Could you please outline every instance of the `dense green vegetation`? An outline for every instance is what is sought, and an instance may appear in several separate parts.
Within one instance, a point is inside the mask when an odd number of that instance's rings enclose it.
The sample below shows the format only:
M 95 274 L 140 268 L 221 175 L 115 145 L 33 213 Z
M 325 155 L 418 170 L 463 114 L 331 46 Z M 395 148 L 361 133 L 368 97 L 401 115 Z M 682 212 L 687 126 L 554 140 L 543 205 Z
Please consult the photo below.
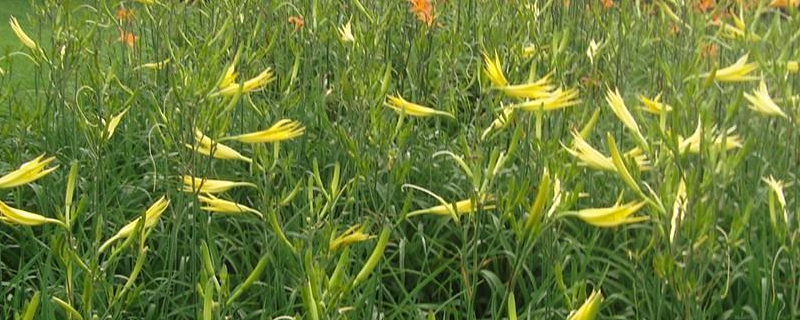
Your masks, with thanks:
M 800 18 L 796 8 L 778 8 L 765 1 L 640 1 L 336 0 L 268 1 L 246 0 L 189 1 L 12 1 L 0 5 L 0 196 L 0 319 L 683 319 L 796 319 L 800 317 L 800 177 L 800 111 L 798 61 Z M 20 24 L 16 33 L 7 22 L 13 15 Z

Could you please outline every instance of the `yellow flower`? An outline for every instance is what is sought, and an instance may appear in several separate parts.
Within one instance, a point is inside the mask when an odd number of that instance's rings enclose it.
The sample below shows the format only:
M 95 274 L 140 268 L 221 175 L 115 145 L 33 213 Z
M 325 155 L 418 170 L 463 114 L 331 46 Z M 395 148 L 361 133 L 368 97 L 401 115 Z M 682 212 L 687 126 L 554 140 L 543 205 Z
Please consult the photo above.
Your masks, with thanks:
M 761 37 L 752 32 L 748 32 L 747 27 L 742 18 L 736 16 L 732 16 L 733 18 L 734 25 L 723 22 L 720 24 L 721 32 L 722 36 L 731 39 L 735 39 L 739 38 L 751 41 L 759 41 Z
M 495 53 L 494 61 L 488 54 L 487 55 L 484 51 L 483 55 L 485 64 L 484 73 L 489 79 L 493 85 L 500 87 L 508 85 L 508 82 L 503 73 L 502 64 L 496 52 Z
M 509 122 L 514 113 L 515 109 L 510 107 L 503 107 L 500 117 L 496 118 L 489 127 L 484 130 L 481 136 L 481 139 L 485 139 L 493 130 L 499 130 L 505 127 Z
M 527 98 L 532 99 L 545 98 L 550 96 L 554 93 L 552 91 L 554 88 L 550 81 L 551 74 L 549 74 L 544 77 L 534 82 L 525 84 L 499 86 L 495 88 L 505 94 L 505 95 L 516 98 Z
M 606 97 L 606 101 L 611 108 L 613 112 L 623 123 L 627 128 L 633 132 L 637 140 L 639 140 L 645 148 L 648 146 L 647 142 L 640 130 L 637 123 L 626 106 L 622 97 L 617 89 L 614 90 L 608 89 Z
M 559 88 L 545 97 L 536 99 L 513 105 L 510 107 L 521 109 L 527 111 L 548 111 L 560 109 L 576 105 L 582 102 L 577 98 L 578 94 L 578 90 L 573 88 L 565 90 Z
M 5 202 L 0 201 L 0 221 L 8 224 L 12 224 L 28 226 L 38 226 L 47 223 L 53 223 L 66 228 L 66 225 L 62 222 L 58 220 L 44 217 L 44 216 L 8 206 Z
M 264 143 L 277 142 L 291 139 L 304 135 L 305 127 L 299 122 L 287 119 L 284 119 L 277 122 L 268 129 L 256 132 L 218 139 L 221 141 L 234 140 L 245 143 Z
M 346 230 L 336 238 L 331 240 L 329 246 L 329 251 L 335 251 L 339 249 L 347 247 L 353 244 L 365 241 L 375 237 L 368 234 L 363 233 L 363 228 L 361 228 L 361 224 L 357 224 L 352 226 Z
M 455 116 L 447 112 L 434 109 L 410 102 L 398 95 L 396 96 L 390 95 L 386 97 L 388 101 L 383 104 L 399 113 L 417 117 L 426 117 L 438 115 L 445 116 L 455 119 Z
M 528 58 L 533 56 L 536 52 L 536 48 L 533 44 L 529 44 L 522 49 L 521 56 L 524 58 Z
M 672 111 L 673 108 L 670 105 L 660 102 L 661 92 L 652 99 L 650 99 L 643 95 L 639 95 L 639 99 L 645 106 L 641 108 L 643 111 L 658 115 Z
M 236 77 L 237 79 L 238 74 L 235 69 L 236 69 L 236 66 L 234 61 L 228 68 L 227 67 L 225 74 L 223 76 L 222 80 L 219 85 L 219 89 L 223 89 L 232 85 L 235 85 Z
M 219 159 L 228 160 L 239 160 L 252 163 L 252 159 L 244 156 L 235 150 L 223 144 L 216 142 L 202 133 L 199 129 L 195 129 L 195 140 L 198 144 L 196 147 L 186 143 L 187 147 L 201 154 Z
M 247 206 L 230 201 L 218 198 L 211 194 L 207 194 L 205 195 L 199 195 L 198 199 L 204 206 L 200 209 L 212 212 L 230 214 L 252 213 L 256 215 L 260 218 L 264 216 L 258 211 Z
M 19 24 L 15 17 L 11 16 L 9 23 L 13 31 L 21 42 L 27 47 L 33 50 L 38 48 L 37 44 L 26 34 Z
M 599 50 L 601 43 L 602 45 L 602 41 L 599 43 L 597 42 L 593 39 L 592 38 L 587 49 L 586 53 L 590 60 L 590 64 L 594 65 L 594 58 Z
M 685 181 L 681 178 L 675 197 L 673 204 L 673 211 L 670 226 L 670 233 L 669 237 L 670 243 L 673 243 L 678 231 L 679 224 L 682 222 L 687 210 L 687 197 Z
M 52 172 L 58 168 L 57 166 L 45 169 L 46 166 L 56 159 L 53 156 L 44 160 L 44 154 L 36 158 L 23 164 L 16 170 L 11 172 L 0 178 L 0 189 L 11 188 L 26 184 L 34 181 Z
M 156 4 L 156 0 L 133 0 L 136 2 L 148 5 Z
M 576 129 L 572 133 L 574 140 L 572 148 L 562 145 L 569 153 L 582 162 L 578 163 L 583 166 L 587 166 L 593 169 L 616 172 L 617 170 L 611 157 L 606 156 L 589 144 Z M 640 148 L 633 148 L 624 154 L 624 157 L 633 158 L 640 170 L 644 171 L 650 169 L 648 160 Z
M 601 291 L 598 290 L 593 292 L 587 299 L 582 306 L 571 315 L 567 320 L 592 320 L 596 318 L 599 312 L 602 303 L 604 299 Z
M 274 74 L 271 68 L 268 68 L 257 76 L 244 82 L 244 84 L 236 83 L 232 81 L 235 77 L 235 72 L 230 79 L 229 73 L 233 67 L 232 65 L 228 70 L 222 84 L 228 84 L 222 88 L 211 96 L 216 96 L 220 95 L 225 96 L 232 96 L 240 93 L 248 93 L 260 90 L 265 86 L 275 80 Z
M 117 115 L 113 117 L 112 118 L 109 122 L 106 129 L 106 139 L 110 139 L 113 135 L 117 127 L 124 116 L 128 111 L 130 107 L 124 110 Z
M 730 150 L 743 147 L 741 137 L 733 134 L 735 127 L 733 127 L 726 130 L 726 134 L 720 133 L 710 142 L 713 147 L 717 149 Z M 679 137 L 679 151 L 682 153 L 688 152 L 698 154 L 700 151 L 701 142 L 703 139 L 703 132 L 702 123 L 698 122 L 698 126 L 693 134 L 687 138 Z M 711 130 L 712 134 L 718 132 L 715 125 Z M 725 142 L 723 145 L 723 139 Z
M 491 210 L 496 207 L 493 205 L 484 205 L 481 203 L 477 204 L 472 201 L 472 198 L 455 202 L 455 213 L 458 215 L 462 215 L 469 214 L 477 210 L 479 207 L 484 210 Z M 417 210 L 408 213 L 406 217 L 411 217 L 419 215 L 428 214 L 442 216 L 450 216 L 453 212 L 453 204 L 442 205 L 444 204 Z M 492 197 L 484 197 L 483 202 L 490 201 Z
M 583 138 L 580 133 L 573 129 L 572 134 L 574 139 L 573 148 L 570 148 L 562 145 L 569 153 L 580 160 L 580 164 L 597 170 L 614 171 L 616 170 L 611 158 L 604 155 L 599 151 L 593 147 L 586 141 Z
M 752 94 L 744 93 L 744 97 L 752 104 L 749 107 L 750 109 L 768 116 L 778 116 L 786 118 L 788 117 L 777 105 L 770 96 L 763 78 L 760 83 L 759 89 L 755 90 Z
M 144 213 L 145 221 L 142 229 L 150 229 L 158 222 L 160 217 L 169 205 L 170 201 L 164 196 L 163 196 L 150 206 Z M 127 224 L 108 240 L 102 244 L 98 252 L 103 252 L 115 241 L 129 237 L 136 229 L 136 227 L 140 220 L 141 215 Z
M 183 192 L 192 193 L 198 192 L 203 193 L 221 193 L 236 187 L 247 187 L 258 188 L 255 184 L 247 182 L 237 182 L 222 180 L 216 180 L 199 178 L 188 175 L 183 175 Z
M 166 65 L 172 60 L 168 58 L 159 62 L 146 63 L 139 66 L 134 69 L 135 70 L 141 69 L 144 68 L 144 69 L 159 70 L 166 66 Z
M 796 73 L 800 71 L 800 62 L 796 61 L 790 61 L 788 62 L 787 63 L 787 71 L 788 71 L 792 73 Z
M 750 73 L 758 69 L 759 67 L 757 63 L 747 63 L 748 55 L 746 54 L 740 58 L 731 66 L 717 70 L 712 80 L 723 82 L 737 82 L 758 80 L 759 78 L 755 76 L 751 76 Z M 701 76 L 699 77 L 708 78 L 712 76 L 710 72 L 699 75 Z
M 788 211 L 785 205 L 787 205 L 783 189 L 785 185 L 784 185 L 783 181 L 774 179 L 771 175 L 770 177 L 762 179 L 770 188 L 774 194 L 779 204 L 783 214 L 784 221 L 787 223 L 789 222 L 789 218 Z M 769 204 L 772 206 L 772 203 Z M 772 208 L 769 209 L 772 210 Z
M 355 42 L 355 39 L 352 30 L 351 21 L 348 21 L 347 23 L 337 28 L 339 35 L 340 40 L 344 42 Z
M 646 201 L 632 202 L 620 205 L 619 200 L 613 207 L 583 209 L 574 214 L 580 219 L 587 223 L 597 227 L 614 227 L 619 225 L 636 223 L 649 220 L 649 216 L 631 216 L 645 205 Z

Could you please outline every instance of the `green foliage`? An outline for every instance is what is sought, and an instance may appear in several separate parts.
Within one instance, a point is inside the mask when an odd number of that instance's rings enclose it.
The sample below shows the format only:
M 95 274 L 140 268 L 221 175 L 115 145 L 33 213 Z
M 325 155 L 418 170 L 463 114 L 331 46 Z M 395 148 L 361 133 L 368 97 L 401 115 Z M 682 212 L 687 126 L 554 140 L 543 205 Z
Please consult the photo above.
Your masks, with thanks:
M 46 0 L 29 5 L 17 0 L 0 3 L 0 139 L 0 177 L 41 154 L 57 157 L 58 170 L 28 185 L 0 190 L 0 201 L 65 223 L 65 228 L 52 223 L 31 227 L 0 223 L 0 319 L 567 319 L 595 291 L 602 291 L 599 319 L 796 319 L 800 317 L 800 227 L 800 114 L 798 73 L 787 73 L 787 62 L 798 60 L 798 9 L 777 10 L 762 4 L 744 9 L 727 0 L 708 13 L 680 1 L 619 1 L 607 10 L 600 1 L 538 1 L 437 0 L 431 26 L 417 19 L 409 1 L 302 0 L 298 1 L 229 0 L 187 1 Z M 553 87 L 578 89 L 580 104 L 550 111 L 518 109 L 485 136 L 483 131 L 506 114 L 501 108 L 525 101 L 504 95 L 485 75 L 483 53 L 497 54 L 510 84 L 527 84 L 550 74 Z M 301 136 L 273 143 L 223 142 L 253 161 L 216 159 L 196 152 L 195 127 L 214 140 L 267 129 L 282 119 L 296 120 L 306 128 Z M 208 213 L 193 193 L 181 192 L 183 175 L 253 183 L 257 188 L 235 188 L 216 196 L 264 214 Z M 745 54 L 760 67 L 751 75 L 764 78 L 772 98 L 788 117 L 767 117 L 751 109 L 743 94 L 757 89 L 758 81 L 727 83 L 714 78 Z M 590 208 L 606 208 L 633 201 L 646 203 L 630 223 L 603 229 L 574 218 Z M 171 204 L 150 229 L 142 219 L 130 235 L 99 254 L 99 247 L 165 193 Z M 613 163 L 614 172 L 588 168 L 565 149 L 573 146 L 573 130 Z M 239 85 L 271 67 L 277 78 L 258 91 L 215 95 L 232 65 Z M 386 95 L 397 95 L 456 117 L 419 117 L 385 107 Z M 606 91 L 617 88 L 644 137 L 635 137 L 606 103 Z M 22 47 L 5 21 L 13 14 L 42 52 Z M 735 27 L 726 6 L 745 21 L 743 37 L 729 38 L 713 17 Z M 659 115 L 644 111 L 638 96 L 657 96 L 672 109 Z M 782 182 L 786 205 L 762 178 L 769 175 Z M 627 152 L 638 146 L 649 162 L 645 169 Z M 354 41 L 339 38 L 341 27 L 350 22 Z M 107 125 L 126 110 L 112 136 Z M 686 143 L 695 132 L 697 153 Z M 407 213 L 442 205 L 417 216 Z M 290 22 L 290 17 L 302 17 L 302 27 Z

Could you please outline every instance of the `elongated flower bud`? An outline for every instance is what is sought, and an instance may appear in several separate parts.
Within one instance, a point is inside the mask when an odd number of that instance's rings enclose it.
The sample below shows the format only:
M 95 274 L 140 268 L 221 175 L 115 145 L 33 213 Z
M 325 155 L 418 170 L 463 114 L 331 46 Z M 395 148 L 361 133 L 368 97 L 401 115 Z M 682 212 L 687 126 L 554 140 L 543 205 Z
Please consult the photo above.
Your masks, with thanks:
M 365 264 L 356 276 L 353 281 L 352 286 L 354 287 L 366 280 L 375 268 L 379 262 L 383 255 L 391 233 L 391 230 L 388 226 L 383 228 L 378 241 L 370 256 Z
M 19 24 L 16 18 L 12 16 L 9 21 L 9 23 L 13 31 L 21 42 L 27 47 L 33 50 L 37 49 L 38 45 L 26 34 Z
M 265 269 L 269 260 L 267 256 L 263 256 L 258 263 L 245 280 L 245 281 L 235 288 L 232 294 L 228 300 L 227 299 L 226 305 L 230 305 L 244 293 L 254 283 L 258 280 Z
M 568 320 L 594 320 L 597 316 L 599 312 L 601 305 L 603 301 L 603 294 L 599 291 L 594 291 L 587 299 L 585 303 L 568 318 Z

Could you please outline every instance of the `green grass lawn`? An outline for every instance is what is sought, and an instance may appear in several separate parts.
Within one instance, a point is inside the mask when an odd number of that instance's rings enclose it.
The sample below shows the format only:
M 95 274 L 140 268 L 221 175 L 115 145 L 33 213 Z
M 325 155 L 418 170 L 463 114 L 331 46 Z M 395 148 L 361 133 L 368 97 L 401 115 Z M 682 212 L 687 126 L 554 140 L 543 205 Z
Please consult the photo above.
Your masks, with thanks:
M 692 1 L 302 0 L 122 1 L 71 2 L 37 1 L 33 11 L 27 1 L 0 0 L 0 50 L 15 57 L 0 64 L 7 72 L 0 80 L 0 319 L 163 319 L 242 320 L 451 319 L 456 320 L 551 319 L 585 320 L 650 319 L 800 319 L 800 54 L 800 15 L 795 9 L 777 10 L 763 1 L 720 1 L 713 9 Z M 42 51 L 22 47 L 6 24 L 12 13 Z

